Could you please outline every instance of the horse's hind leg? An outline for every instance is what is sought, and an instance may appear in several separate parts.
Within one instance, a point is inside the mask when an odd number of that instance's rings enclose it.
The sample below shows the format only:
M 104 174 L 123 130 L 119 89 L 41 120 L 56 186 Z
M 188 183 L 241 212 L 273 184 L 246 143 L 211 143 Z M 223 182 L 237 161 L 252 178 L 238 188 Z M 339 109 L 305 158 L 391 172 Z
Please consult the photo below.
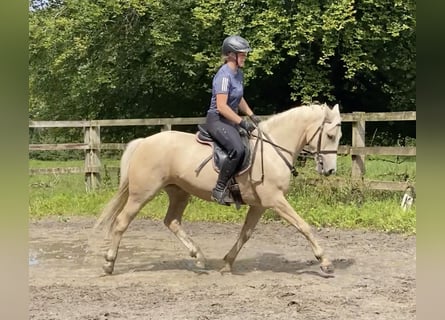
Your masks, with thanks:
M 191 257 L 197 258 L 196 265 L 200 268 L 205 268 L 205 258 L 200 248 L 185 231 L 181 225 L 182 217 L 184 211 L 188 203 L 188 199 L 190 198 L 190 194 L 189 194 L 178 187 L 173 185 L 168 185 L 165 189 L 169 197 L 169 205 L 167 213 L 165 218 L 164 223 L 169 229 L 186 247 L 189 251 Z
M 112 226 L 110 230 L 111 239 L 111 243 L 109 248 L 105 256 L 106 261 L 103 266 L 104 273 L 111 274 L 113 271 L 115 262 L 118 252 L 119 245 L 121 241 L 123 234 L 127 229 L 132 220 L 133 220 L 145 202 L 138 201 L 135 197 L 130 195 L 124 207 L 117 217 Z
M 320 268 L 321 266 L 322 271 L 329 273 L 333 272 L 333 266 L 329 259 L 325 257 L 324 251 L 320 246 L 313 235 L 310 227 L 295 211 L 292 207 L 283 196 L 282 198 L 278 200 L 273 208 L 278 214 L 292 225 L 297 228 L 298 231 L 303 234 L 310 243 L 315 256 L 321 263 Z
M 137 214 L 146 203 L 153 198 L 154 194 L 146 195 L 141 198 L 141 195 L 136 196 L 130 194 L 124 207 L 117 217 L 112 226 L 110 230 L 111 242 L 110 246 L 105 256 L 106 263 L 102 266 L 105 273 L 109 274 L 113 273 L 115 261 L 117 257 L 119 247 L 123 234 L 127 229 L 129 225 L 136 216 Z
M 246 216 L 245 221 L 236 243 L 234 245 L 224 258 L 225 266 L 221 270 L 222 273 L 227 272 L 231 272 L 233 263 L 242 247 L 248 240 L 251 236 L 255 227 L 265 210 L 265 208 L 260 207 L 256 207 L 250 206 Z

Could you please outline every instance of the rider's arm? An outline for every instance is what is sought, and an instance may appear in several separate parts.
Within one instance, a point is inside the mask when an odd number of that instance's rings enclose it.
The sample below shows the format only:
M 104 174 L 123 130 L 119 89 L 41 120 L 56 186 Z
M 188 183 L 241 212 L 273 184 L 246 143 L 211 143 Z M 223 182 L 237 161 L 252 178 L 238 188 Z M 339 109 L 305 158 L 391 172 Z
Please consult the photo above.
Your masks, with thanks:
M 229 94 L 219 93 L 221 94 L 216 94 L 216 104 L 218 112 L 227 119 L 237 124 L 241 122 L 242 118 L 229 107 L 227 103 L 228 95 Z M 241 108 L 241 103 L 240 105 L 240 110 Z
M 239 107 L 240 111 L 241 111 L 248 116 L 249 116 L 253 115 L 253 111 L 252 111 L 244 98 L 245 97 L 242 97 L 240 102 Z

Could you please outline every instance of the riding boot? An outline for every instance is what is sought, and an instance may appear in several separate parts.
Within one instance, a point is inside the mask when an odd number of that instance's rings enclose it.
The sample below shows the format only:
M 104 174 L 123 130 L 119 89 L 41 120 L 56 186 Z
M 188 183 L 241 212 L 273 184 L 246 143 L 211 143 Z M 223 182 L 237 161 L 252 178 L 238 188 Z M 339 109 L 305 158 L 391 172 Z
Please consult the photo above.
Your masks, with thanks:
M 212 200 L 216 201 L 217 203 L 225 205 L 229 205 L 230 200 L 229 197 L 227 185 L 229 180 L 235 173 L 238 163 L 238 161 L 228 158 L 227 157 L 221 167 L 216 185 L 212 192 Z

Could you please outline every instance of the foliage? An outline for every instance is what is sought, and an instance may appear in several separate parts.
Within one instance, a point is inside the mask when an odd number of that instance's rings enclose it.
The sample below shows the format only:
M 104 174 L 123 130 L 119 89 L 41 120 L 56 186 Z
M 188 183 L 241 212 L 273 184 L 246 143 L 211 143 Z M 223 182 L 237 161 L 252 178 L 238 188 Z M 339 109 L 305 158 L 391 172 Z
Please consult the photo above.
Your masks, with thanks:
M 415 110 L 416 1 L 412 0 L 266 0 L 176 0 L 95 0 L 49 0 L 45 1 L 31 0 L 29 22 L 30 118 L 39 120 L 131 118 L 204 115 L 210 95 L 211 78 L 220 61 L 219 50 L 223 38 L 228 34 L 239 33 L 248 39 L 254 49 L 245 68 L 247 98 L 259 114 L 269 114 L 283 110 L 293 101 L 297 103 L 314 100 L 341 103 L 345 113 L 363 107 L 368 111 Z

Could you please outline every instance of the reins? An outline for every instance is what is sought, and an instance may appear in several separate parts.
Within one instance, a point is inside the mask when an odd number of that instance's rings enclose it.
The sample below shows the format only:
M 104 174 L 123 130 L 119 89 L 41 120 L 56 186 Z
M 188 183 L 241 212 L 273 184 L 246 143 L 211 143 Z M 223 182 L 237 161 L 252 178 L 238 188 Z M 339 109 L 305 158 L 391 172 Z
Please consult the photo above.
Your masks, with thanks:
M 257 126 L 258 135 L 252 134 L 250 135 L 257 138 L 254 148 L 253 152 L 252 165 L 253 166 L 255 159 L 259 140 L 261 143 L 261 166 L 262 172 L 261 183 L 264 179 L 263 142 L 266 142 L 270 144 L 285 163 L 291 172 L 294 177 L 298 176 L 298 173 L 296 169 L 285 157 L 281 151 L 286 152 L 292 156 L 293 156 L 292 152 L 272 142 L 270 137 L 267 133 L 263 131 Z M 315 157 L 316 161 L 322 165 L 323 165 L 323 161 L 320 155 L 322 154 L 337 153 L 337 150 L 321 150 L 322 135 L 325 123 L 327 122 L 323 121 L 321 125 L 317 129 L 310 139 L 308 140 L 307 144 L 309 144 L 315 137 L 318 133 L 319 137 L 317 144 L 317 150 L 314 152 L 307 150 L 303 148 L 302 151 Z M 265 139 L 263 138 L 263 134 L 267 138 Z
M 294 155 L 291 151 L 273 142 L 269 135 L 257 126 L 256 127 L 258 133 L 256 134 L 251 133 L 250 136 L 251 137 L 257 138 L 254 147 L 252 151 L 252 155 L 251 168 L 254 165 L 257 153 L 258 148 L 260 145 L 261 165 L 261 183 L 265 182 L 264 181 L 264 142 L 269 143 L 273 148 L 286 165 L 294 177 L 298 176 L 299 174 L 296 169 L 292 164 L 283 154 L 284 151 L 293 157 Z M 330 123 L 323 121 L 314 133 L 311 138 L 307 141 L 306 145 L 310 144 L 314 138 L 318 135 L 317 147 L 315 152 L 308 150 L 304 148 L 300 151 L 306 153 L 301 156 L 307 157 L 307 154 L 314 157 L 317 162 L 323 167 L 323 159 L 320 155 L 324 154 L 337 153 L 337 150 L 321 150 L 322 137 L 325 123 Z M 203 166 L 212 159 L 213 155 L 207 157 L 195 171 L 197 175 Z M 340 122 L 337 126 L 341 126 Z
M 252 168 L 254 163 L 256 155 L 256 152 L 258 145 L 259 140 L 261 143 L 261 165 L 262 173 L 261 182 L 265 181 L 264 180 L 264 171 L 263 150 L 263 142 L 266 142 L 273 146 L 274 149 L 281 158 L 285 163 L 290 170 L 293 176 L 298 176 L 298 173 L 296 169 L 285 157 L 281 151 L 282 150 L 288 153 L 292 156 L 293 156 L 292 152 L 272 142 L 270 137 L 267 133 L 263 131 L 257 126 L 258 135 L 256 135 L 252 134 L 252 136 L 257 138 L 254 148 L 253 153 L 252 164 Z M 263 134 L 267 139 L 266 141 L 263 137 Z

